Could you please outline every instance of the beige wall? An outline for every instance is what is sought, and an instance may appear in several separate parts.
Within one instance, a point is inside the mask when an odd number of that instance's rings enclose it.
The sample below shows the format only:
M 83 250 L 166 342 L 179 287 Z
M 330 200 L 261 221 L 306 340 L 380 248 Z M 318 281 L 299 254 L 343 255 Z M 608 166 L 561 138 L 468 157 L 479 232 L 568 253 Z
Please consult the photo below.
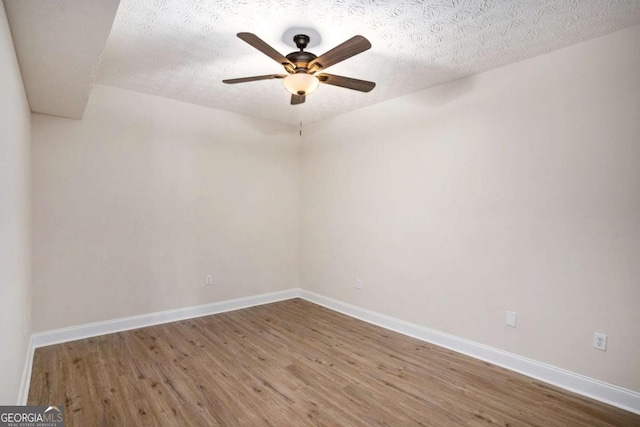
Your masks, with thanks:
M 295 129 L 274 123 L 105 86 L 98 85 L 93 89 L 83 121 L 34 114 L 32 122 L 33 143 L 34 301 L 34 331 L 40 331 L 293 288 L 299 284 L 299 138 Z M 206 274 L 213 275 L 213 286 L 204 286 Z
M 30 113 L 4 8 L 0 2 L 0 405 L 12 405 L 16 403 L 30 330 L 29 309 L 30 293 Z
M 280 290 L 299 286 L 334 298 L 640 391 L 640 224 L 640 133 L 639 26 L 493 71 L 383 103 L 306 127 L 302 140 L 290 127 L 100 85 L 94 88 L 83 121 L 32 115 L 34 330 L 39 331 Z M 607 353 L 590 347 L 594 330 L 610 335 Z M 505 310 L 518 312 L 518 328 L 504 327 Z M 213 274 L 214 286 L 204 286 L 205 274 Z M 355 290 L 355 278 L 363 279 L 363 290 Z
M 640 119 L 640 27 L 633 28 L 466 79 L 393 100 L 306 127 L 302 158 L 302 287 L 350 303 L 554 365 L 640 392 Z M 608 333 L 609 341 L 606 353 L 592 348 L 593 331 Z M 518 312 L 517 329 L 504 326 L 506 309 Z M 364 281 L 362 290 L 355 290 L 356 277 Z

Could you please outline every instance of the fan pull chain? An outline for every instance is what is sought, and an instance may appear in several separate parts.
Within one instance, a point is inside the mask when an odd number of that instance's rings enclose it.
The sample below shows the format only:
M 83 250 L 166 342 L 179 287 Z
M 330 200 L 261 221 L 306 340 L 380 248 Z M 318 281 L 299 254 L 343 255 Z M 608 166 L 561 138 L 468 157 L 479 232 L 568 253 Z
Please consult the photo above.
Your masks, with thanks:
M 299 135 L 302 136 L 302 132 L 303 124 L 301 120 L 300 123 Z

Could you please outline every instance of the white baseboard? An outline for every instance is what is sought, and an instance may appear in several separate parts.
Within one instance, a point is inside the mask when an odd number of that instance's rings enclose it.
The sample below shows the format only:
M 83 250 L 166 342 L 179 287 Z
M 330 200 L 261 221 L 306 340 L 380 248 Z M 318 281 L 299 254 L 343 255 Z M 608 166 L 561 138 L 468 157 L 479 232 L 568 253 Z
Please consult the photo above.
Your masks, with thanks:
M 298 294 L 301 298 L 357 319 L 427 342 L 497 365 L 533 378 L 640 415 L 640 393 L 610 384 L 524 357 L 495 348 L 452 335 L 434 330 L 365 309 L 301 289 Z
M 29 342 L 18 400 L 18 405 L 26 405 L 29 391 L 34 351 L 39 347 L 57 344 L 113 333 L 150 326 L 225 312 L 281 301 L 299 297 L 298 288 L 246 297 L 196 306 L 175 309 L 87 324 L 42 332 L 32 334 Z
M 99 322 L 36 333 L 31 336 L 35 348 L 77 340 L 107 334 L 182 320 L 215 314 L 295 298 L 300 295 L 297 289 L 287 290 L 201 305 L 163 311 Z
M 18 394 L 17 405 L 26 405 L 28 398 L 30 383 L 31 376 L 32 372 L 33 358 L 35 348 L 33 344 L 33 338 L 31 335 L 27 348 L 19 392 Z
M 128 330 L 251 307 L 299 297 L 330 309 L 367 322 L 420 340 L 435 344 L 508 369 L 634 413 L 640 414 L 640 393 L 613 385 L 495 348 L 404 321 L 339 301 L 303 289 L 292 289 L 282 291 L 213 303 L 99 322 L 32 334 L 27 352 L 18 401 L 19 406 L 27 403 L 34 352 L 35 348 Z

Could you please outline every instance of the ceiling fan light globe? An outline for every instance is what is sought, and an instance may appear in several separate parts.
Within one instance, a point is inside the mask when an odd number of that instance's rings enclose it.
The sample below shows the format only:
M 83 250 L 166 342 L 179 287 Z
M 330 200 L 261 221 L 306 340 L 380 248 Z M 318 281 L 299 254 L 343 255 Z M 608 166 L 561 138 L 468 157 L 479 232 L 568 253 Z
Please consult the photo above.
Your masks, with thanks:
M 318 78 L 313 75 L 304 73 L 294 73 L 296 74 L 291 74 L 284 78 L 283 81 L 285 87 L 291 94 L 298 95 L 308 95 L 314 92 L 318 88 L 319 84 Z

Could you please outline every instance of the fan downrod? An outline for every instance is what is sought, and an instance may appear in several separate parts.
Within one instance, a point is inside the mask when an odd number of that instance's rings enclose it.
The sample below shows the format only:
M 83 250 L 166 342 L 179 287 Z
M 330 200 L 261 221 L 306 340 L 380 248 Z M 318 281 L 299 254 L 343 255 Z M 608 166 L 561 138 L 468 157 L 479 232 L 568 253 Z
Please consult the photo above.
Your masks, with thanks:
M 293 39 L 298 49 L 299 47 L 300 51 L 304 50 L 307 46 L 310 40 L 309 36 L 304 34 L 298 34 L 293 37 Z

